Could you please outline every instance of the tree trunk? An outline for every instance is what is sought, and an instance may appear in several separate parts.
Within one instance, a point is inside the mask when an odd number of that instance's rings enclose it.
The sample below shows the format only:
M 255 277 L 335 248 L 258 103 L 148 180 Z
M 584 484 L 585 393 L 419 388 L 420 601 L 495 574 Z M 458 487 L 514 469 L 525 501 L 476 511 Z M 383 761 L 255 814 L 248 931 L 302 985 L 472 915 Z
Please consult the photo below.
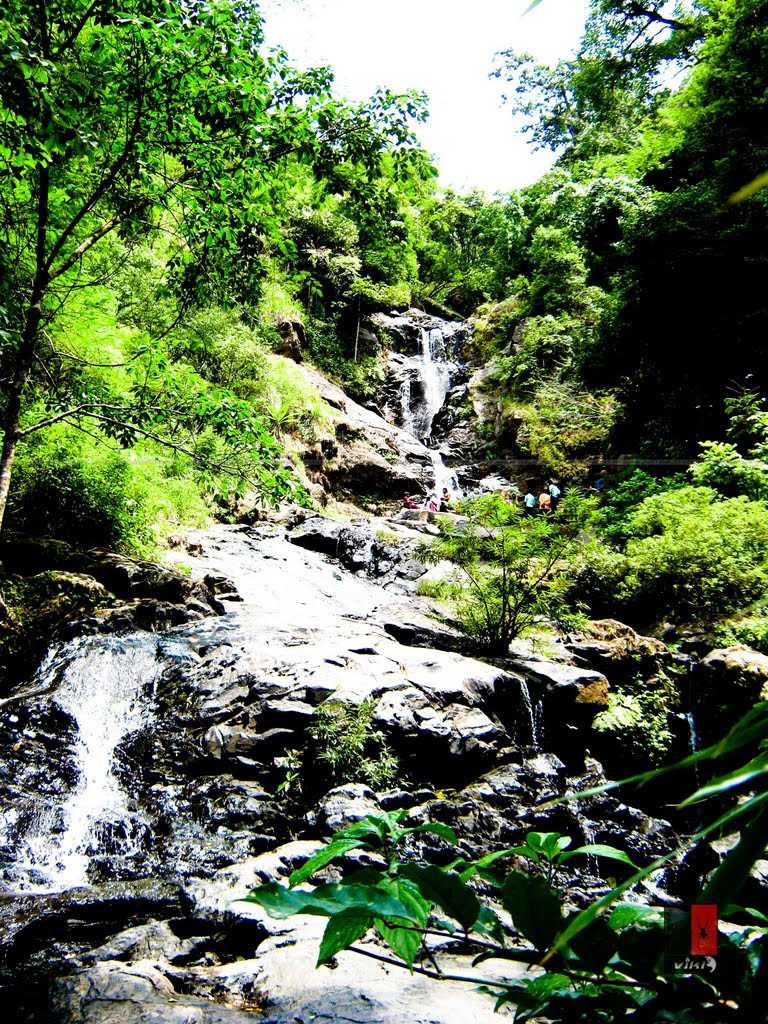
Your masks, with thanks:
M 18 440 L 18 433 L 22 407 L 23 394 L 34 357 L 39 326 L 42 313 L 42 289 L 40 282 L 36 282 L 32 303 L 28 311 L 20 348 L 18 353 L 17 364 L 10 390 L 3 425 L 3 443 L 0 455 L 0 531 L 3 525 Z

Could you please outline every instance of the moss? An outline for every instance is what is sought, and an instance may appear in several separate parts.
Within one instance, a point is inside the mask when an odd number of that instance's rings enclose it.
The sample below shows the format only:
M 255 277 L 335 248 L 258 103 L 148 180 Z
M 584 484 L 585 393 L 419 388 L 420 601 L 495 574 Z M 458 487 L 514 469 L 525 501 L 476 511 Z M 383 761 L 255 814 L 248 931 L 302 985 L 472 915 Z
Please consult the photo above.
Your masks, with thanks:
M 57 570 L 46 570 L 27 577 L 8 575 L 0 577 L 0 669 L 11 680 L 25 674 L 34 668 L 45 648 L 67 621 L 84 617 L 109 604 L 112 598 L 104 586 L 91 576 Z

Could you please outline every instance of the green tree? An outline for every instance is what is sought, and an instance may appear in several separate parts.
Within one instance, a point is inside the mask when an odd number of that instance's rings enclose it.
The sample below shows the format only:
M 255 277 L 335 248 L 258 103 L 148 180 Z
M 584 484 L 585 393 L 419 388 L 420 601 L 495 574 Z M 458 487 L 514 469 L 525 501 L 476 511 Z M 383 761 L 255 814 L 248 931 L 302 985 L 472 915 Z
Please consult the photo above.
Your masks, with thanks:
M 487 495 L 469 502 L 463 510 L 467 521 L 441 526 L 441 537 L 421 550 L 422 560 L 434 564 L 446 560 L 455 563 L 457 571 L 453 593 L 461 626 L 485 652 L 494 655 L 505 655 L 512 641 L 541 618 L 561 620 L 568 615 L 564 598 L 568 577 L 568 560 L 594 511 L 592 501 L 573 496 L 562 501 L 556 513 L 528 516 L 519 505 L 511 504 L 498 495 Z

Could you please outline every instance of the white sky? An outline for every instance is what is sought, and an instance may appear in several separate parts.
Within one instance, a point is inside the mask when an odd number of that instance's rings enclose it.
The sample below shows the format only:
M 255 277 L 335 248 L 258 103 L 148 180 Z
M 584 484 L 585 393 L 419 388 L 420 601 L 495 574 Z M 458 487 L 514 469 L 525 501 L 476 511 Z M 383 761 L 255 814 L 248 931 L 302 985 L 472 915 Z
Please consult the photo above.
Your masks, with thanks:
M 437 159 L 441 183 L 463 191 L 473 187 L 502 192 L 535 181 L 552 162 L 551 154 L 532 151 L 501 101 L 502 82 L 488 77 L 497 51 L 510 48 L 533 53 L 539 60 L 550 63 L 570 54 L 579 42 L 588 0 L 546 0 L 525 16 L 528 0 L 293 0 L 261 0 L 268 44 L 285 46 L 295 63 L 305 66 L 327 64 L 335 70 L 338 94 L 352 100 L 367 98 L 380 86 L 402 91 L 413 87 L 429 94 L 431 115 L 419 134 L 425 146 Z

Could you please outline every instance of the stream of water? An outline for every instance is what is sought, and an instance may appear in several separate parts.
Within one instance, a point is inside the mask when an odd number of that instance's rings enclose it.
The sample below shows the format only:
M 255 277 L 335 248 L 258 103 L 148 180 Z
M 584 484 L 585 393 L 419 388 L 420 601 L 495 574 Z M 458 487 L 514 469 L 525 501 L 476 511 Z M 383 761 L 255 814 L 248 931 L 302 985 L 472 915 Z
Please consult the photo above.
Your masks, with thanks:
M 88 884 L 88 868 L 93 852 L 99 846 L 105 831 L 116 830 L 130 843 L 128 795 L 115 774 L 115 752 L 120 743 L 151 720 L 153 688 L 157 677 L 156 643 L 148 633 L 118 637 L 88 637 L 53 648 L 38 671 L 38 683 L 55 685 L 54 703 L 73 720 L 75 728 L 72 751 L 77 776 L 75 784 L 61 805 L 41 809 L 24 837 L 15 866 L 13 882 L 17 889 L 40 892 L 54 892 Z
M 400 421 L 404 429 L 430 448 L 433 474 L 432 491 L 440 496 L 445 488 L 452 497 L 459 493 L 459 485 L 456 473 L 446 465 L 442 454 L 434 442 L 433 433 L 434 420 L 445 404 L 451 381 L 451 363 L 448 356 L 457 325 L 447 322 L 441 327 L 420 327 L 420 353 L 413 363 L 418 380 L 417 397 L 414 402 L 410 378 L 406 378 L 401 386 L 400 399 Z

